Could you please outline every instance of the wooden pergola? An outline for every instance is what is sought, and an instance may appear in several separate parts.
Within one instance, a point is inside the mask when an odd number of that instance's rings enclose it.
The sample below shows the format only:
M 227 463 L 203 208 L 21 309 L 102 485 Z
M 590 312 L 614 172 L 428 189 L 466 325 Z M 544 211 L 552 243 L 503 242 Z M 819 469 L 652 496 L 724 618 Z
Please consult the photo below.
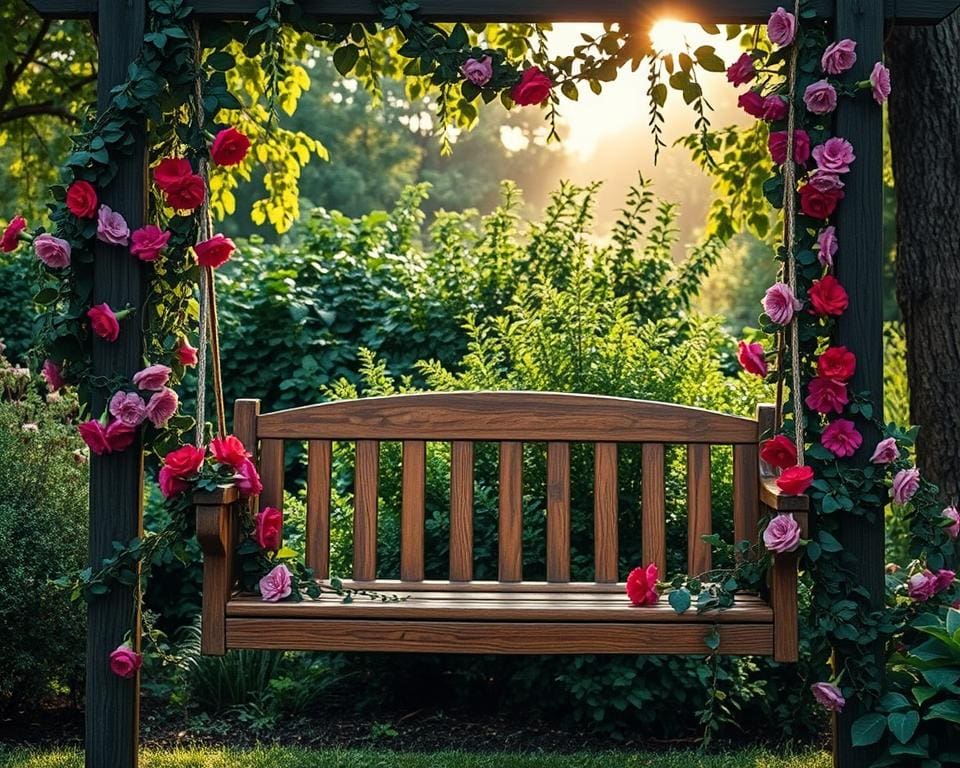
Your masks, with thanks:
M 839 321 L 836 341 L 856 353 L 858 364 L 852 388 L 873 393 L 875 414 L 883 415 L 883 143 L 881 111 L 868 99 L 844 100 L 836 113 L 835 133 L 852 141 L 859 159 L 846 179 L 847 200 L 836 215 L 841 252 L 835 272 L 851 296 L 851 308 Z M 614 22 L 663 17 L 701 23 L 762 23 L 779 5 L 793 5 L 782 0 L 592 0 L 420 0 L 422 16 L 432 21 L 507 22 Z M 86 768 L 133 768 L 138 763 L 139 685 L 110 674 L 107 655 L 130 628 L 130 593 L 115 588 L 110 595 L 91 604 L 88 611 L 86 707 Z M 112 553 L 112 541 L 126 541 L 142 533 L 143 461 L 140 449 L 91 458 L 89 560 L 94 565 Z M 50 19 L 91 18 L 99 34 L 98 105 L 102 111 L 109 105 L 112 88 L 126 80 L 129 63 L 135 60 L 143 40 L 147 0 L 27 0 L 43 16 Z M 882 59 L 885 24 L 936 24 L 956 9 L 960 0 L 812 0 L 819 15 L 832 19 L 835 37 L 856 39 L 859 59 L 852 78 L 866 79 L 874 62 Z M 96 243 L 94 301 L 117 306 L 141 306 L 146 298 L 146 265 L 135 259 L 117 259 L 112 246 Z M 103 202 L 124 213 L 132 230 L 147 224 L 148 155 L 143 130 L 130 157 L 121 160 L 113 185 L 100 191 Z M 884 599 L 884 532 L 882 522 L 867 524 L 864 516 L 846 516 L 841 534 L 842 545 L 859 559 L 859 578 L 879 607 Z M 93 376 L 130 378 L 142 365 L 143 345 L 140 337 L 127 333 L 114 345 L 94 338 Z M 366 21 L 379 19 L 376 0 L 300 0 L 304 13 L 324 21 Z M 845 768 L 867 766 L 874 760 L 869 750 L 852 748 L 849 729 L 857 708 L 850 706 L 834 723 L 834 763 Z M 194 13 L 202 19 L 252 19 L 264 0 L 193 0 Z M 102 412 L 104 394 L 98 391 L 91 412 Z M 867 445 L 874 445 L 868 425 L 863 425 Z

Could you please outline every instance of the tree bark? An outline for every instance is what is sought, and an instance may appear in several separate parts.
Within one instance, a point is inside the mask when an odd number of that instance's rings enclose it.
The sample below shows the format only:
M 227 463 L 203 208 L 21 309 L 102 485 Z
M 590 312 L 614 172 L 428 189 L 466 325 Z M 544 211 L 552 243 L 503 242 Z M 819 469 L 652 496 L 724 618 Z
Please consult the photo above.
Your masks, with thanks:
M 886 46 L 893 76 L 893 91 L 890 102 L 890 135 L 898 201 L 897 295 L 905 323 L 912 421 L 922 427 L 918 445 L 918 464 L 927 478 L 939 485 L 947 497 L 954 499 L 960 494 L 960 311 L 960 157 L 960 69 L 955 65 L 960 52 L 960 12 L 935 27 L 897 27 L 892 30 Z

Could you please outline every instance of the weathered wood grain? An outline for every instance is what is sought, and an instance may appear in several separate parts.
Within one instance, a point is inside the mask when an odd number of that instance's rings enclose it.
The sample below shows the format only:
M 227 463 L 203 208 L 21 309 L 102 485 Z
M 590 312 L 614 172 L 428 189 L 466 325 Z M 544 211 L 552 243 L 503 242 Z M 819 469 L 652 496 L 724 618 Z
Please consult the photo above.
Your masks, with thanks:
M 499 578 L 501 582 L 518 582 L 522 581 L 523 541 L 522 509 L 523 469 L 523 442 L 502 442 L 500 446 L 499 521 Z
M 379 442 L 372 440 L 357 441 L 356 448 L 354 503 L 354 549 L 353 578 L 359 581 L 372 581 L 376 576 L 379 474 Z
M 426 444 L 422 441 L 404 441 L 403 446 L 402 471 L 401 549 L 401 578 L 407 580 L 422 580 L 424 576 L 425 496 L 426 470 Z
M 642 491 L 641 506 L 642 524 L 641 537 L 643 565 L 652 563 L 656 564 L 662 577 L 666 574 L 666 526 L 665 501 L 664 445 L 647 443 L 642 446 Z
M 616 443 L 597 443 L 595 447 L 594 520 L 595 580 L 602 583 L 616 583 L 618 579 L 618 447 Z
M 570 447 L 568 443 L 548 443 L 547 454 L 547 540 L 546 544 L 547 580 L 551 582 L 570 582 Z
M 703 574 L 711 569 L 712 555 L 710 545 L 702 540 L 702 536 L 712 534 L 711 454 L 709 446 L 701 445 L 688 445 L 688 574 L 693 575 Z
M 330 514 L 331 494 L 332 442 L 316 440 L 308 443 L 307 498 L 306 545 L 306 565 L 313 569 L 316 576 L 321 579 L 329 577 L 330 543 Z
M 472 443 L 457 441 L 451 445 L 451 484 L 449 573 L 451 581 L 470 581 L 473 577 L 473 544 L 474 468 L 474 447 Z

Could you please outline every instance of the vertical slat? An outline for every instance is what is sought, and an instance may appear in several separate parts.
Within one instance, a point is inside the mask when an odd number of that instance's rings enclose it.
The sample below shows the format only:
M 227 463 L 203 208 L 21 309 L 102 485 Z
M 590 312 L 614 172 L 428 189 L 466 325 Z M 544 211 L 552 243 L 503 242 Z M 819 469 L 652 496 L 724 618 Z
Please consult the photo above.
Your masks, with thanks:
M 499 581 L 504 582 L 518 582 L 522 580 L 522 466 L 523 444 L 519 442 L 501 442 L 500 447 L 499 551 Z
M 705 573 L 711 569 L 712 557 L 710 546 L 702 540 L 702 536 L 712 534 L 711 505 L 711 466 L 710 445 L 690 444 L 688 448 L 688 571 L 691 576 Z
M 329 577 L 331 472 L 332 462 L 332 442 L 328 440 L 311 440 L 308 445 L 307 499 L 306 560 L 307 566 L 313 569 L 316 577 L 324 579 Z
M 759 511 L 759 454 L 757 445 L 734 445 L 733 450 L 733 509 L 735 542 L 747 541 L 754 545 L 758 539 Z
M 761 443 L 775 436 L 776 428 L 776 410 L 775 406 L 768 404 L 760 404 L 757 408 L 758 434 L 758 441 Z M 774 469 L 765 463 L 761 464 L 761 474 L 766 477 L 772 476 L 775 473 Z
M 598 583 L 614 583 L 618 581 L 618 530 L 617 526 L 618 500 L 617 474 L 618 450 L 617 443 L 596 443 L 595 450 L 595 578 Z
M 774 659 L 779 662 L 797 662 L 799 653 L 798 644 L 798 574 L 797 570 L 798 556 L 796 552 L 775 555 L 771 578 L 771 600 L 774 617 Z
M 549 582 L 569 582 L 570 578 L 570 447 L 568 443 L 558 443 L 552 442 L 548 444 L 547 457 L 547 578 Z
M 259 467 L 257 428 L 257 423 L 260 412 L 261 401 L 254 399 L 242 399 L 236 401 L 234 406 L 233 433 L 243 444 L 252 457 L 255 464 Z M 253 497 L 246 502 L 251 515 L 256 515 L 259 509 L 259 497 Z
M 284 466 L 284 440 L 269 439 L 261 441 L 260 472 L 263 489 L 260 498 L 261 508 L 272 507 L 283 510 Z
M 473 517 L 474 495 L 474 445 L 470 442 L 457 441 L 452 443 L 451 454 L 451 486 L 449 552 L 449 577 L 451 581 L 471 581 L 473 577 Z
M 376 555 L 379 461 L 379 441 L 359 440 L 356 445 L 355 482 L 354 547 L 353 578 L 360 581 L 370 581 L 376 578 Z
M 644 444 L 642 448 L 642 542 L 643 564 L 656 563 L 662 578 L 666 573 L 666 525 L 665 500 L 664 446 L 660 444 Z
M 422 441 L 405 441 L 403 445 L 402 476 L 401 558 L 401 579 L 408 581 L 422 581 L 424 577 L 424 536 L 426 443 Z

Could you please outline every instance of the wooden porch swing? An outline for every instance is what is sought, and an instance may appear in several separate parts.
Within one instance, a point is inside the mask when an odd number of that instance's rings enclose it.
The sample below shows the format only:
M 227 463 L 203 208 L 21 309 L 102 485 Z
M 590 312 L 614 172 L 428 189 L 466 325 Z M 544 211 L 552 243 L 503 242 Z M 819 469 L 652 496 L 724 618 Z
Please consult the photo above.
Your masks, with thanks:
M 626 598 L 618 552 L 618 444 L 642 444 L 642 558 L 666 572 L 665 445 L 687 446 L 688 573 L 711 570 L 711 550 L 701 537 L 712 533 L 711 445 L 733 445 L 733 525 L 736 540 L 757 541 L 758 522 L 765 513 L 793 512 L 805 527 L 808 499 L 783 495 L 758 458 L 758 443 L 774 431 L 774 406 L 762 406 L 754 420 L 687 407 L 609 397 L 523 392 L 469 392 L 412 395 L 330 403 L 262 415 L 257 399 L 236 402 L 234 431 L 258 462 L 265 489 L 253 505 L 283 508 L 285 441 L 308 441 L 307 563 L 321 579 L 329 579 L 332 441 L 355 443 L 352 581 L 345 586 L 409 595 L 403 603 L 343 602 L 330 597 L 293 603 L 271 603 L 236 591 L 236 548 L 241 508 L 236 489 L 197 495 L 197 532 L 204 554 L 202 648 L 208 655 L 234 648 L 305 650 L 525 654 L 706 654 L 706 636 L 718 630 L 721 654 L 771 656 L 782 662 L 797 661 L 797 554 L 776 556 L 767 596 L 738 594 L 734 606 L 721 612 L 677 614 L 663 599 L 657 607 L 635 608 Z M 499 573 L 497 581 L 474 581 L 473 550 L 474 445 L 479 442 L 499 443 Z M 449 577 L 441 582 L 424 580 L 425 463 L 427 442 L 451 442 Z M 595 579 L 590 583 L 570 581 L 570 445 L 591 442 L 595 450 L 594 491 Z M 546 443 L 547 479 L 546 582 L 524 581 L 522 567 L 523 447 Z M 377 558 L 379 447 L 384 440 L 403 442 L 400 580 L 378 579 Z

